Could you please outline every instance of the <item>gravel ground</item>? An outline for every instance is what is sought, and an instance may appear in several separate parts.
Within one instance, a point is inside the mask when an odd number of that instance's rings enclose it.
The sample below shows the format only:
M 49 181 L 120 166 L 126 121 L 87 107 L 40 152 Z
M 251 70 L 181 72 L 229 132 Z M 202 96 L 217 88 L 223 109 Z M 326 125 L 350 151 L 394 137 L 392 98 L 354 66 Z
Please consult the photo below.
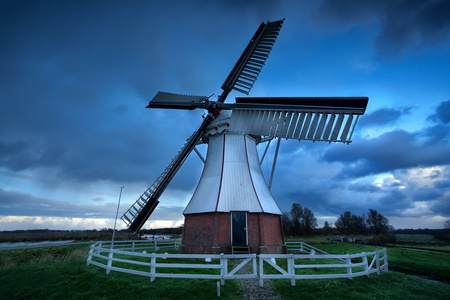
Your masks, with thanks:
M 278 300 L 282 299 L 274 290 L 270 280 L 264 280 L 264 287 L 260 287 L 259 283 L 259 279 L 241 279 L 239 281 L 240 285 L 240 289 L 242 293 L 241 299 L 246 300 Z M 252 273 L 252 266 L 249 262 L 243 268 L 238 271 L 238 273 L 247 274 Z
M 265 280 L 264 287 L 260 287 L 259 283 L 259 279 L 241 279 L 240 282 L 240 287 L 243 292 L 243 295 L 241 299 L 248 300 L 270 299 L 271 300 L 279 300 L 283 299 L 274 291 L 270 281 Z

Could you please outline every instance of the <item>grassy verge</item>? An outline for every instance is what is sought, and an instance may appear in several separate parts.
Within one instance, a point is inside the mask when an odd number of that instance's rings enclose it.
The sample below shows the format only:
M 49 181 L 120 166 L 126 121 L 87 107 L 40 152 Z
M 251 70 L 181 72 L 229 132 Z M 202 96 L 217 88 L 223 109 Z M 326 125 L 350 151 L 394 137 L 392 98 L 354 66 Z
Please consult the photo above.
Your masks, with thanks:
M 112 231 L 57 231 L 53 232 L 43 231 L 36 231 L 16 232 L 12 231 L 10 232 L 0 232 L 0 243 L 30 242 L 53 241 L 62 241 L 69 240 L 80 241 L 107 240 L 111 240 L 112 236 Z M 115 236 L 115 240 L 128 240 L 132 238 L 132 234 L 126 231 L 117 231 Z
M 145 299 L 213 299 L 217 297 L 216 280 L 158 278 L 151 284 L 150 278 L 114 272 L 107 275 L 103 269 L 93 266 L 85 266 L 90 245 L 71 245 L 67 246 L 0 251 L 0 299 L 126 299 L 130 298 Z M 301 294 L 301 298 L 358 299 L 367 298 L 398 299 L 406 297 L 410 299 L 447 299 L 450 292 L 450 285 L 403 274 L 389 272 L 378 276 L 374 274 L 369 277 L 357 277 L 352 280 L 342 279 L 316 280 L 297 280 L 295 288 L 291 286 L 289 280 L 272 280 L 272 286 L 285 299 L 298 299 Z M 442 256 L 424 256 L 421 251 L 395 252 L 402 249 L 388 248 L 389 261 L 390 267 L 397 266 L 411 265 L 417 270 L 427 266 L 433 274 L 439 273 L 437 265 L 442 264 L 443 272 L 449 270 L 449 262 L 442 262 Z M 374 246 L 357 245 L 336 243 L 315 245 L 328 252 L 342 254 L 374 251 Z M 242 295 L 238 280 L 227 280 L 225 286 L 221 287 L 221 299 L 240 299 Z M 284 260 L 277 260 L 277 264 L 285 266 Z M 444 255 L 448 258 L 450 254 L 430 253 L 434 255 Z M 416 260 L 417 264 L 410 264 L 411 260 Z
M 86 267 L 87 254 L 89 250 L 89 245 L 74 245 L 69 246 L 33 249 L 7 250 L 0 251 L 0 299 L 126 299 L 130 298 L 141 299 L 213 299 L 217 297 L 217 286 L 215 280 L 190 279 L 170 279 L 158 278 L 151 284 L 149 278 L 121 273 L 111 272 L 108 276 L 103 269 L 93 266 Z M 239 282 L 230 279 L 221 289 L 221 294 L 227 299 L 240 299 Z
M 431 279 L 450 282 L 450 254 L 402 249 L 400 248 L 386 247 L 388 257 L 389 269 L 416 275 L 426 276 Z M 320 249 L 332 254 L 347 254 L 375 251 L 375 246 L 363 245 L 344 243 L 328 243 L 326 244 L 316 244 L 315 246 Z
M 384 273 L 380 276 L 371 274 L 370 278 L 362 277 L 357 277 L 352 280 L 340 279 L 306 280 L 296 280 L 296 286 L 292 287 L 289 280 L 273 280 L 272 284 L 277 292 L 284 300 L 299 299 L 299 295 L 304 299 L 447 299 L 450 292 L 450 286 L 443 283 L 435 282 L 411 276 L 398 273 Z
M 322 299 L 423 299 L 447 299 L 450 292 L 450 285 L 400 273 L 390 272 L 379 276 L 374 274 L 369 277 L 357 277 L 351 280 L 343 279 L 303 280 L 297 280 L 295 288 L 291 286 L 289 280 L 273 280 L 272 284 L 277 292 L 284 300 L 297 299 L 300 294 L 302 298 L 309 299 L 315 298 Z M 444 253 L 434 253 L 386 247 L 388 255 L 389 268 L 408 273 L 423 275 L 431 278 L 450 282 L 450 254 Z M 313 245 L 318 248 L 332 254 L 351 254 L 375 251 L 375 246 L 341 243 L 325 243 Z M 345 269 L 321 269 L 320 273 L 345 273 Z M 313 269 L 297 269 L 295 274 L 311 274 L 317 271 Z M 324 261 L 319 259 L 306 262 L 312 264 Z M 285 268 L 285 261 L 276 261 Z M 267 267 L 268 272 L 274 271 Z
M 388 245 L 390 246 L 400 248 L 408 248 L 422 250 L 428 250 L 432 251 L 445 252 L 450 253 L 450 245 L 424 245 L 410 244 L 404 243 L 406 244 L 400 244 Z

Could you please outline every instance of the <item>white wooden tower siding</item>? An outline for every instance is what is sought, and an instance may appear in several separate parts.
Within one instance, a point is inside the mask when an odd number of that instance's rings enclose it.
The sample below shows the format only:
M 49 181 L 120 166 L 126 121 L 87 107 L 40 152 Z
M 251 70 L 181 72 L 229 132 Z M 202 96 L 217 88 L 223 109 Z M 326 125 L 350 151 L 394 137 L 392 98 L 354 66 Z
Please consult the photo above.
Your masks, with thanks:
M 268 213 L 282 215 L 282 212 L 276 203 L 267 186 L 260 167 L 259 162 L 255 139 L 245 134 L 234 133 L 226 129 L 224 133 L 221 126 L 216 126 L 216 122 L 212 122 L 208 135 L 208 149 L 205 166 L 199 183 L 189 203 L 183 213 L 184 215 L 197 213 L 216 212 L 246 211 L 253 213 Z
M 234 90 L 248 95 L 268 57 L 285 19 L 261 24 L 221 87 L 223 91 L 216 101 L 210 101 L 209 97 L 184 95 L 160 92 L 149 102 L 148 108 L 183 109 L 191 110 L 201 108 L 208 112 L 198 128 L 192 135 L 159 177 L 154 182 L 121 217 L 131 231 L 140 230 L 159 203 L 159 198 L 196 145 L 203 142 L 208 144 L 207 157 L 202 175 L 194 194 L 184 211 L 185 219 L 182 250 L 186 252 L 220 253 L 232 251 L 232 246 L 246 246 L 250 251 L 259 253 L 282 252 L 284 242 L 281 221 L 282 212 L 276 203 L 268 188 L 262 173 L 256 147 L 259 142 L 279 138 L 303 140 L 350 143 L 353 132 L 360 115 L 364 114 L 368 101 L 368 97 L 237 97 L 235 103 L 225 103 L 228 94 Z M 269 185 L 271 185 L 273 168 Z M 275 160 L 278 152 L 278 141 Z

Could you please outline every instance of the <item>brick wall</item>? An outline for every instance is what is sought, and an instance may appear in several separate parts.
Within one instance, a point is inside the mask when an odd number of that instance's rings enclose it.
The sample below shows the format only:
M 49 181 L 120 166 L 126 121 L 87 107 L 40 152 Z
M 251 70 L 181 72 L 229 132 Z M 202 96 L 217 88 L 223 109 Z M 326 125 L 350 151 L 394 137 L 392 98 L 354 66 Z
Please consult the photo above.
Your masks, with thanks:
M 193 214 L 185 215 L 184 231 L 182 240 L 181 251 L 185 253 L 231 253 L 231 213 L 219 213 L 211 213 Z M 248 244 L 252 253 L 285 253 L 283 233 L 281 225 L 281 218 L 279 215 L 255 213 L 247 213 L 247 234 Z

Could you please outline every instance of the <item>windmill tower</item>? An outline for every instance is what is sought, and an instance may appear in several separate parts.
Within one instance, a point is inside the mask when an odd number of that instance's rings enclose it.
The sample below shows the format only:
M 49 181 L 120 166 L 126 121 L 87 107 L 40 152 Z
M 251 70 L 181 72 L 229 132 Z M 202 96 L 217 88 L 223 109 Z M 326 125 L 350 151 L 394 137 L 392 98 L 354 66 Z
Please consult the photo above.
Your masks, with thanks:
M 185 109 L 204 109 L 208 111 L 201 124 L 158 178 L 123 215 L 122 219 L 131 231 L 139 231 L 159 203 L 158 199 L 195 146 L 200 143 L 208 143 L 208 148 L 204 169 L 196 190 L 184 211 L 185 220 L 182 244 L 182 251 L 190 253 L 229 253 L 238 250 L 255 253 L 282 253 L 284 242 L 281 220 L 282 213 L 269 190 L 273 175 L 273 168 L 268 187 L 263 176 L 256 147 L 259 143 L 278 138 L 276 158 L 281 138 L 303 140 L 350 143 L 352 134 L 359 116 L 364 114 L 368 101 L 368 97 L 284 97 L 236 98 L 236 103 L 224 103 L 229 93 L 234 90 L 248 95 L 276 40 L 284 20 L 261 24 L 222 86 L 223 92 L 216 101 L 210 101 L 208 97 L 183 95 L 160 92 L 149 102 L 148 108 Z

